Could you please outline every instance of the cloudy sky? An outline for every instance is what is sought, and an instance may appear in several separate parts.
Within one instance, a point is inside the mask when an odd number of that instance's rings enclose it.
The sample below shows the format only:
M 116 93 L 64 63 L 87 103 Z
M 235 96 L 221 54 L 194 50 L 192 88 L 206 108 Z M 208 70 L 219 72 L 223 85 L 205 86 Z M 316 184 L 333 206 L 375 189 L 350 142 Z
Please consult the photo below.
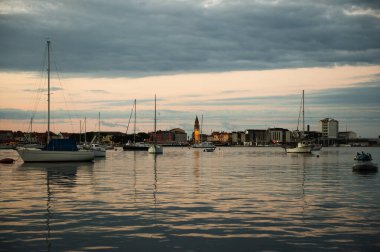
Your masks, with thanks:
M 375 0 L 323 0 L 317 1 L 295 0 L 91 0 L 44 1 L 40 0 L 1 0 L 0 5 L 0 129 L 28 130 L 30 117 L 34 117 L 33 130 L 44 131 L 46 127 L 46 40 L 52 40 L 52 113 L 55 131 L 79 131 L 80 121 L 87 117 L 87 131 L 96 130 L 97 117 L 100 111 L 102 130 L 125 132 L 134 99 L 137 99 L 138 130 L 149 131 L 153 129 L 154 94 L 158 94 L 158 129 L 180 127 L 191 133 L 195 116 L 204 115 L 204 132 L 244 130 L 249 128 L 264 129 L 270 127 L 296 128 L 302 90 L 305 90 L 306 122 L 315 130 L 319 130 L 319 120 L 328 116 L 340 121 L 340 130 L 353 130 L 363 137 L 378 137 L 380 133 L 380 2 Z

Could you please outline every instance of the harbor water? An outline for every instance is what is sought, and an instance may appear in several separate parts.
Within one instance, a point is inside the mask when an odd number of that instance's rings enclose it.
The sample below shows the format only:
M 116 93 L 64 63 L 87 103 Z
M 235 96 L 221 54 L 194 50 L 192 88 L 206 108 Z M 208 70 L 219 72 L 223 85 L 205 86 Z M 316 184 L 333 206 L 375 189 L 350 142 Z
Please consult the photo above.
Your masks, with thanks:
M 155 156 L 146 152 L 127 152 L 120 149 L 107 151 L 107 157 L 90 163 L 25 164 L 19 159 L 13 164 L 0 164 L 0 251 L 210 251 L 380 251 L 380 177 L 378 172 L 354 172 L 352 168 L 356 152 L 363 151 L 371 153 L 375 163 L 380 164 L 380 148 L 370 148 L 330 147 L 313 154 L 286 154 L 282 148 L 260 147 L 221 147 L 212 152 L 203 152 L 199 149 L 164 147 L 164 154 Z M 0 159 L 6 157 L 18 158 L 15 150 L 0 150 Z

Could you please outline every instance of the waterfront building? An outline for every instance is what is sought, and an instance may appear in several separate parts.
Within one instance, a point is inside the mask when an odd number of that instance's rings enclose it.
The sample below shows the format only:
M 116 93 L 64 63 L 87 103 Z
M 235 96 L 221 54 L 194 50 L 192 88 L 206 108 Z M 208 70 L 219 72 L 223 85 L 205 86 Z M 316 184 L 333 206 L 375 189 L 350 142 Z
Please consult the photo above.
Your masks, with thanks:
M 343 139 L 348 140 L 355 139 L 357 138 L 357 134 L 355 132 L 351 131 L 347 131 L 343 132 L 339 132 L 338 134 L 338 138 L 340 139 Z
M 291 140 L 291 134 L 289 130 L 288 129 L 280 128 L 269 128 L 268 131 L 271 144 L 272 143 L 281 143 L 279 144 L 285 143 L 289 143 Z
M 156 137 L 155 139 L 158 144 L 169 144 L 174 142 L 174 133 L 169 131 L 165 131 L 159 130 L 155 133 L 156 132 L 150 132 L 149 134 L 150 138 L 150 142 L 153 142 L 154 140 L 154 134 Z
M 247 129 L 245 133 L 246 133 L 244 145 L 247 145 L 252 146 L 250 145 L 258 146 L 265 145 L 269 144 L 270 136 L 269 138 L 268 132 L 267 130 L 255 129 Z
M 183 144 L 187 143 L 187 134 L 183 129 L 177 128 L 173 128 L 175 129 L 171 129 L 170 132 L 174 133 L 174 142 L 177 144 Z
M 232 132 L 231 135 L 231 144 L 234 145 L 242 145 L 246 140 L 245 136 L 245 132 L 243 131 L 239 131 L 235 132 Z
M 338 121 L 331 118 L 327 118 L 320 120 L 321 124 L 322 137 L 324 138 L 333 139 L 337 139 L 338 137 L 339 127 L 339 123 Z
M 158 130 L 156 133 L 156 139 L 157 143 L 162 144 L 170 145 L 185 144 L 187 143 L 187 135 L 184 130 L 183 130 L 179 128 L 174 128 L 176 129 L 168 130 Z M 149 135 L 149 139 L 152 143 L 153 140 L 154 132 L 150 132 Z
M 209 140 L 206 140 L 214 143 L 217 144 L 222 144 L 224 145 L 229 143 L 230 141 L 230 134 L 226 132 L 222 131 L 223 132 L 212 132 L 210 137 L 206 138 Z

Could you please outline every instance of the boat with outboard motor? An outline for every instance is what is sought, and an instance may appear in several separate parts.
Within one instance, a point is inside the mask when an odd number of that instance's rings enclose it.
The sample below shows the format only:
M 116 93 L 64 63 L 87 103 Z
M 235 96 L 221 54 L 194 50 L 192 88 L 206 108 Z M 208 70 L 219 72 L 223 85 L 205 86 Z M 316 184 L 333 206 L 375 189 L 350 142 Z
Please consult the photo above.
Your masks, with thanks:
M 372 162 L 372 157 L 370 153 L 364 153 L 363 150 L 360 154 L 360 152 L 357 152 L 356 156 L 354 157 L 355 163 L 353 167 L 353 171 L 359 171 L 370 172 L 377 171 L 378 167 L 375 163 Z

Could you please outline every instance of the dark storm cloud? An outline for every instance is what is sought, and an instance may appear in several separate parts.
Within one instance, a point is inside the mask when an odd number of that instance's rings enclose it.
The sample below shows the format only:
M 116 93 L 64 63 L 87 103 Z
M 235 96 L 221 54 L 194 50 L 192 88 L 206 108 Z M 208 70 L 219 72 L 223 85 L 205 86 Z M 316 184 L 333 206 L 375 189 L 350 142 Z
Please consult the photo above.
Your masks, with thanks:
M 376 81 L 378 82 L 360 83 L 357 86 L 345 88 L 339 88 L 319 91 L 309 96 L 309 102 L 317 106 L 344 106 L 349 107 L 354 106 L 363 106 L 375 108 L 380 108 L 380 101 L 379 97 L 380 93 L 380 81 Z
M 0 23 L 0 68 L 4 70 L 39 70 L 44 41 L 48 36 L 53 42 L 53 50 L 57 63 L 62 71 L 74 73 L 86 73 L 90 75 L 147 75 L 186 72 L 199 72 L 322 66 L 328 66 L 336 64 L 380 64 L 380 11 L 378 1 L 253 1 L 218 1 L 213 6 L 211 1 L 145 1 L 139 0 L 119 1 L 40 1 L 25 1 L 24 11 L 1 10 Z M 12 5 L 7 0 L 1 6 Z M 205 9 L 206 2 L 212 4 Z

